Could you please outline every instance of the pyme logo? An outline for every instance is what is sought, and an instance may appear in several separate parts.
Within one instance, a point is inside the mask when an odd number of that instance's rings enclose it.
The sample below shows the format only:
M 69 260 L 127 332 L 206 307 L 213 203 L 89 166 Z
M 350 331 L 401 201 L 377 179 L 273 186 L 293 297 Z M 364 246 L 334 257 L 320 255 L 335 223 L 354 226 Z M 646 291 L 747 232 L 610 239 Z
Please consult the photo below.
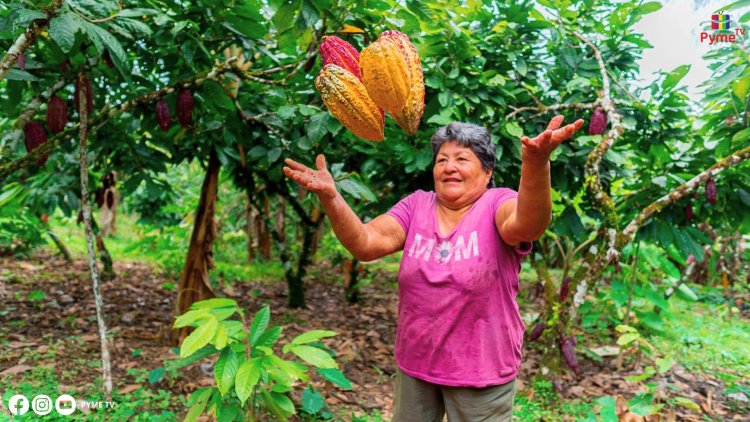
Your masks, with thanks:
M 736 28 L 731 32 L 731 17 L 722 11 L 717 14 L 711 14 L 711 29 L 716 32 L 710 33 L 703 30 L 700 34 L 700 40 L 702 44 L 707 40 L 709 45 L 722 42 L 728 42 L 732 43 L 736 42 L 738 36 L 744 36 L 745 30 L 741 28 Z

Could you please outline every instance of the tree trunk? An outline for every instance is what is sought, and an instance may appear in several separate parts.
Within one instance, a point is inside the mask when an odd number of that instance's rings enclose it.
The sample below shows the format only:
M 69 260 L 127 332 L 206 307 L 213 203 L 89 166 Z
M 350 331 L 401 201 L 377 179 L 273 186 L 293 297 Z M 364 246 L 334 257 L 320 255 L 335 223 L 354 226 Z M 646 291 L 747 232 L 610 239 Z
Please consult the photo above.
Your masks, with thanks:
M 347 259 L 342 263 L 343 270 L 346 300 L 350 303 L 357 303 L 359 298 L 358 276 L 364 269 L 364 267 L 358 259 L 352 258 L 351 260 Z
M 87 135 L 87 100 L 86 84 L 82 83 L 84 74 L 79 74 L 79 84 L 81 89 L 79 105 L 80 115 L 79 138 L 79 154 L 81 193 L 81 200 L 88 255 L 88 259 L 92 280 L 99 334 L 102 362 L 102 376 L 107 401 L 111 401 L 113 384 L 112 380 L 110 356 L 107 340 L 107 330 L 103 312 L 103 302 L 99 287 L 100 283 L 94 247 L 94 234 L 92 223 L 91 207 L 89 201 L 88 173 L 86 149 Z
M 248 255 L 248 262 L 251 262 L 255 257 L 255 250 L 256 246 L 253 240 L 257 238 L 254 234 L 254 221 L 252 209 L 251 205 L 248 203 L 245 208 L 245 212 L 246 226 L 245 230 L 246 234 L 246 243 Z
M 177 302 L 177 316 L 185 313 L 194 302 L 215 297 L 209 282 L 208 271 L 214 267 L 212 252 L 212 244 L 218 233 L 217 223 L 215 219 L 215 209 L 217 196 L 220 166 L 216 153 L 212 150 L 209 157 L 208 165 L 202 187 L 198 208 L 196 212 L 195 219 L 185 266 L 180 278 Z M 178 331 L 176 339 L 178 343 L 189 333 L 189 326 Z
M 264 260 L 270 260 L 271 256 L 271 241 L 268 226 L 263 221 L 263 216 L 270 218 L 270 201 L 268 197 L 265 197 L 263 211 L 258 213 L 256 217 L 256 233 L 258 240 L 258 247 Z

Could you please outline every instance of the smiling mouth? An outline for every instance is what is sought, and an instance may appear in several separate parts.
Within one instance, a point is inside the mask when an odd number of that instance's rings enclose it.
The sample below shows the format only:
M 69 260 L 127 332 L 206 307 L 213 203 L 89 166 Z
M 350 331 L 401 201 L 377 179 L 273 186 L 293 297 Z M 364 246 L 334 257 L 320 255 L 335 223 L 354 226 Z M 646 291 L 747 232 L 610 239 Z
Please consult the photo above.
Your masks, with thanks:
M 442 181 L 445 183 L 455 182 L 457 183 L 462 182 L 462 180 L 455 178 L 447 178 Z

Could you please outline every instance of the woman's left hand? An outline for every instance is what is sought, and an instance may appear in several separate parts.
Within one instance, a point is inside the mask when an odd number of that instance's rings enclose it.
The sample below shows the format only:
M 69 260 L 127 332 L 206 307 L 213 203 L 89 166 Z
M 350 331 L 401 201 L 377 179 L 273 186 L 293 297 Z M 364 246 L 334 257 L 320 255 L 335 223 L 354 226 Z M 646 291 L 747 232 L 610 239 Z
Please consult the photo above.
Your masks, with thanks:
M 538 164 L 546 164 L 549 160 L 551 154 L 563 141 L 572 137 L 583 125 L 584 121 L 580 119 L 571 124 L 561 127 L 564 117 L 560 114 L 551 119 L 546 130 L 541 134 L 534 138 L 529 138 L 525 136 L 521 137 L 522 147 L 522 161 Z

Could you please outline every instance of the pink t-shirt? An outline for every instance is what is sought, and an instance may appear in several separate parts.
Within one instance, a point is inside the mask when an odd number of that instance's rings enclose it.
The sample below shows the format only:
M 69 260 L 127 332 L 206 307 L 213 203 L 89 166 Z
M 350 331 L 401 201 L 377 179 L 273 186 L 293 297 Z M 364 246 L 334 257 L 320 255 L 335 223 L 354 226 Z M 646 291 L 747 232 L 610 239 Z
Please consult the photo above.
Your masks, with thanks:
M 495 224 L 495 212 L 504 201 L 517 198 L 517 192 L 506 188 L 494 188 L 486 191 L 472 206 L 453 230 L 446 236 L 441 235 L 436 214 L 436 193 L 418 191 L 401 200 L 387 213 L 396 219 L 407 234 L 398 276 L 399 288 L 399 303 L 395 355 L 399 368 L 410 376 L 441 385 L 479 387 L 503 384 L 516 378 L 522 358 L 521 350 L 525 326 L 520 316 L 516 300 L 522 257 L 532 249 L 529 243 L 517 248 L 505 244 L 498 234 Z

